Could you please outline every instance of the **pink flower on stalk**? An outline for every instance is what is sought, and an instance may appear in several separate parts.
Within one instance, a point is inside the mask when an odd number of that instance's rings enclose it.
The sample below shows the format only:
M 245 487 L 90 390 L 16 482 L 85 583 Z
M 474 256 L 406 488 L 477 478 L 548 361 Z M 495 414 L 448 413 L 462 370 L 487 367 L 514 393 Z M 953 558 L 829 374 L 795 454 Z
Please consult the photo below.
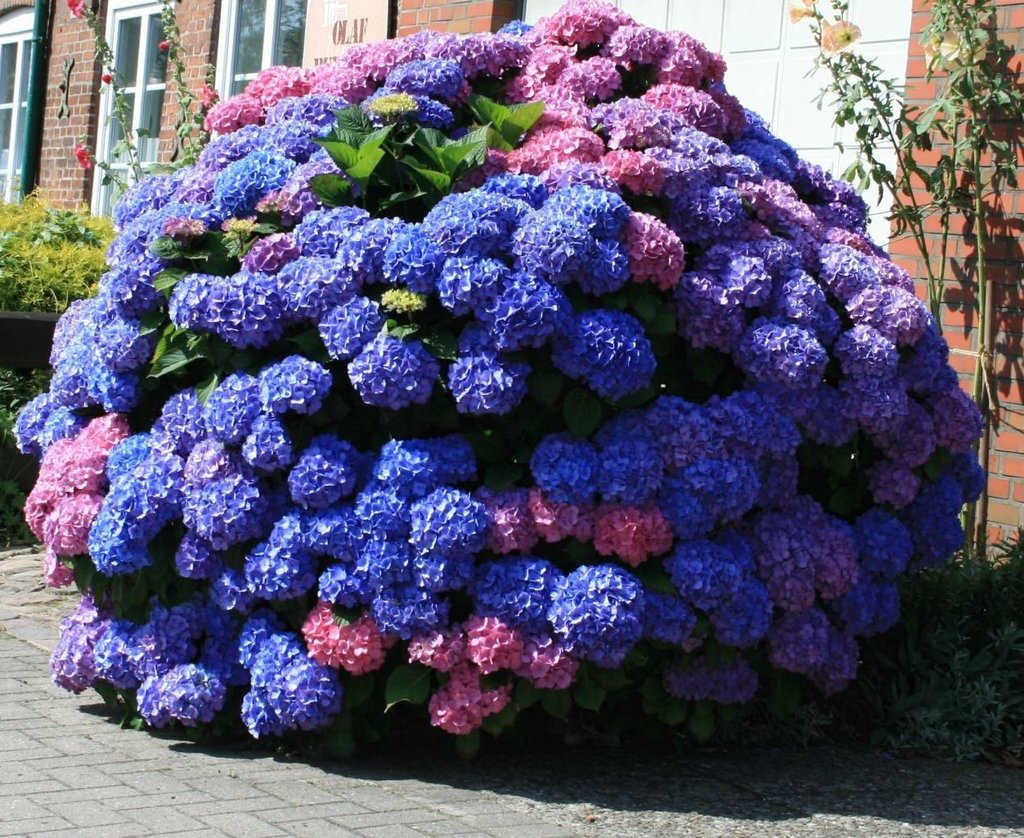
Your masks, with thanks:
M 105 84 L 109 84 L 113 81 L 113 77 L 111 73 L 106 72 L 101 75 L 101 81 Z
M 87 170 L 91 169 L 93 165 L 91 154 L 85 144 L 80 141 L 73 146 L 73 153 L 82 169 Z
M 67 0 L 68 7 L 71 13 L 75 18 L 80 19 L 84 17 L 85 11 L 85 0 Z
M 788 7 L 788 13 L 790 22 L 794 24 L 805 18 L 813 16 L 816 0 L 789 0 Z
M 220 97 L 217 91 L 208 84 L 204 83 L 199 90 L 199 98 L 202 108 L 206 109 L 210 108 L 219 101 Z
M 170 48 L 170 42 L 167 40 L 161 40 L 158 45 L 158 49 L 162 52 L 167 52 Z
M 861 29 L 850 21 L 842 20 L 834 24 L 823 22 L 821 37 L 821 53 L 827 57 L 849 52 L 860 38 L 862 34 Z

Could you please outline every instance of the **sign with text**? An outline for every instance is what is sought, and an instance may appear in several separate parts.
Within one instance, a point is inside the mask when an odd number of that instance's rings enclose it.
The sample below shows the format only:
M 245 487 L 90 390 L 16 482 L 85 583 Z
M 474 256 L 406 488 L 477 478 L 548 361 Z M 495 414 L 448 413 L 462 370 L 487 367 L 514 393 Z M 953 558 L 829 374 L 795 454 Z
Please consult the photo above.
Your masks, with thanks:
M 350 46 L 387 40 L 392 0 L 308 0 L 303 55 L 303 66 L 310 67 L 331 61 L 341 55 Z

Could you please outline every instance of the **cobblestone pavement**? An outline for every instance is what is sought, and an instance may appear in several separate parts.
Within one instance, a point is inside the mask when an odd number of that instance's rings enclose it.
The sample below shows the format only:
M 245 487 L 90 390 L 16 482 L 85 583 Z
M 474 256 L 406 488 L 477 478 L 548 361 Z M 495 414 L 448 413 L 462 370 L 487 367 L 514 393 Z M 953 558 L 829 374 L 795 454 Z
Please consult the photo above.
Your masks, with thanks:
M 122 730 L 107 718 L 95 695 L 71 696 L 49 683 L 44 651 L 53 645 L 58 615 L 69 610 L 75 596 L 42 588 L 37 554 L 10 550 L 0 554 L 0 835 L 186 835 L 210 836 L 337 835 L 396 838 L 451 835 L 539 838 L 547 836 L 768 836 L 1024 836 L 1024 773 L 992 766 L 895 759 L 828 748 L 702 751 L 681 758 L 662 751 L 562 748 L 527 755 L 487 752 L 472 764 L 416 748 L 382 748 L 348 762 L 314 765 L 259 753 L 198 747 L 174 738 Z

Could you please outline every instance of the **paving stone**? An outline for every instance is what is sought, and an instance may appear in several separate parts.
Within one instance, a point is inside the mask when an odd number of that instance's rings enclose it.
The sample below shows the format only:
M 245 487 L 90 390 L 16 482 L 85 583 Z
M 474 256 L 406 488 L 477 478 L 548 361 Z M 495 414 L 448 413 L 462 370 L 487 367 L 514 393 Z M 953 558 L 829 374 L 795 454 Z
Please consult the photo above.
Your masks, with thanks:
M 397 824 L 393 825 L 385 825 L 374 827 L 367 827 L 359 829 L 357 833 L 367 838 L 422 838 L 423 833 L 405 824 Z
M 360 834 L 329 821 L 317 820 L 289 822 L 280 825 L 291 835 L 307 838 L 312 835 L 318 838 L 359 838 Z
M 33 818 L 29 820 L 0 821 L 0 836 L 13 836 L 34 835 L 49 832 L 67 837 L 68 831 L 73 829 L 73 824 L 59 817 L 53 816 L 47 816 L 39 818 Z
M 256 816 L 242 813 L 235 814 L 209 815 L 202 818 L 203 821 L 229 835 L 239 838 L 268 838 L 272 836 L 287 835 L 288 833 L 275 826 L 265 823 Z

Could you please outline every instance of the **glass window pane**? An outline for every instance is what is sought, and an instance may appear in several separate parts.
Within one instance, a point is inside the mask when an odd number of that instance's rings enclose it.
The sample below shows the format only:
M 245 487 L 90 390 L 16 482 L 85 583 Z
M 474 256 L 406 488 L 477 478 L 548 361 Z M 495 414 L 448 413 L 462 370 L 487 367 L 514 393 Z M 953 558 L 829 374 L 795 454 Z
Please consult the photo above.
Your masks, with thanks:
M 239 0 L 232 76 L 235 77 L 258 72 L 262 67 L 263 38 L 266 25 L 265 17 L 266 0 Z
M 0 169 L 5 171 L 9 168 L 11 160 L 11 142 L 12 110 L 3 108 L 0 112 Z
M 158 155 L 160 124 L 160 120 L 164 97 L 164 89 L 146 91 L 142 101 L 142 112 L 140 116 L 138 145 L 141 162 L 156 162 Z
M 32 47 L 30 39 L 21 43 L 21 72 L 19 97 L 22 107 L 26 106 L 31 59 L 31 53 Z
M 159 14 L 154 14 L 149 17 L 148 36 L 148 42 L 145 57 L 145 81 L 147 85 L 165 83 L 166 77 L 168 60 L 167 53 L 159 49 L 159 43 L 165 38 Z
M 275 30 L 277 34 L 273 61 L 274 65 L 301 66 L 303 62 L 303 53 L 306 19 L 306 0 L 279 0 L 277 25 Z
M 119 24 L 117 45 L 115 59 L 118 84 L 125 86 L 135 86 L 138 66 L 142 19 L 138 17 L 121 19 Z
M 110 154 L 109 159 L 112 161 L 124 160 L 125 156 L 123 152 L 119 155 L 115 150 L 116 145 L 121 142 L 124 137 L 124 133 L 120 121 L 117 119 L 116 114 L 112 114 L 109 125 L 110 149 Z M 133 118 L 136 96 L 132 93 L 128 93 L 124 95 L 126 103 L 127 118 Z
M 8 104 L 14 101 L 14 89 L 17 60 L 17 44 L 9 43 L 0 46 L 0 103 Z

